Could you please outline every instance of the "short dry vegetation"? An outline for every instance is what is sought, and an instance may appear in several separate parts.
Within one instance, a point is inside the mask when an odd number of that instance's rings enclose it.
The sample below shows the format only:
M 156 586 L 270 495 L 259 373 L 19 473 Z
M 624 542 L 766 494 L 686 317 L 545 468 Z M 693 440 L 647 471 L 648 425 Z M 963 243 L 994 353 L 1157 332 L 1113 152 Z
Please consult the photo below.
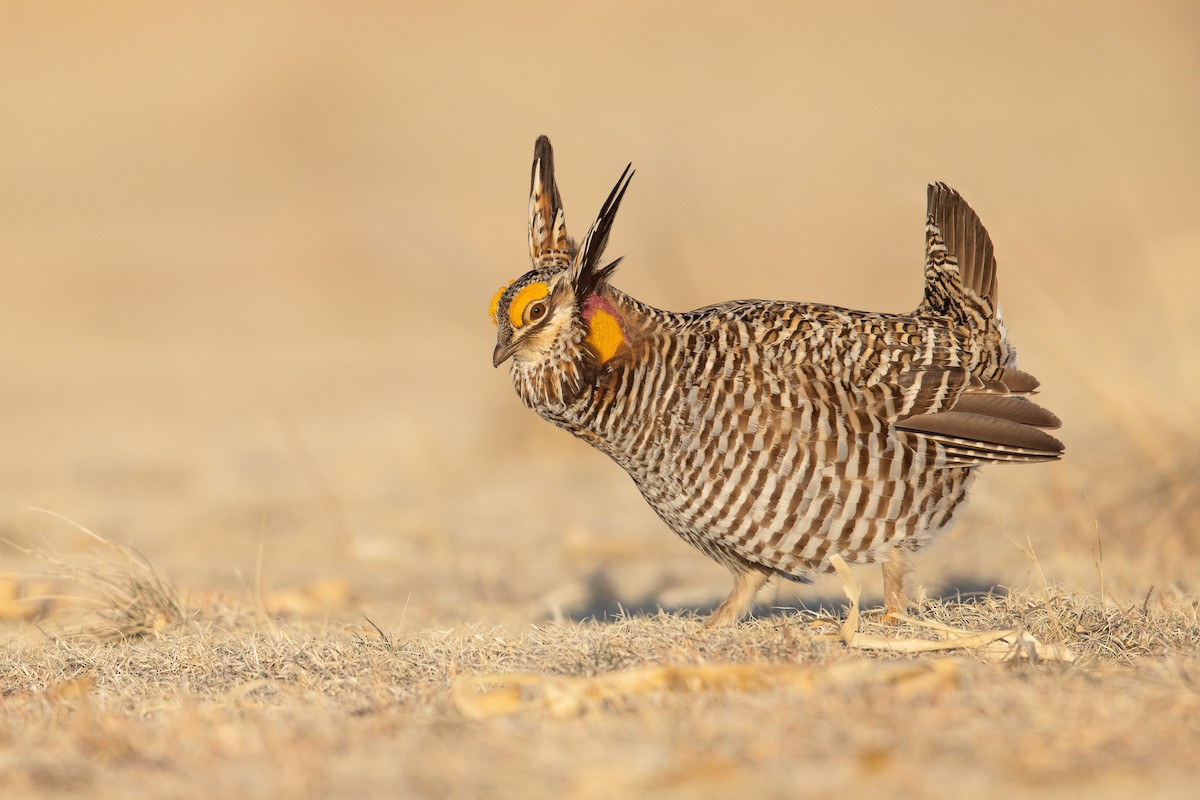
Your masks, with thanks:
M 176 3 L 3 3 L 0 34 L 0 798 L 429 797 L 433 798 L 816 797 L 1194 797 L 1200 780 L 1200 432 L 1194 411 L 1200 391 L 1199 5 L 1185 2 L 924 4 L 530 3 Z M 855 570 L 866 591 L 858 619 L 836 579 L 768 586 L 755 617 L 730 630 L 703 630 L 700 620 L 730 588 L 727 574 L 670 534 L 615 464 L 524 410 L 502 371 L 492 369 L 488 297 L 524 269 L 529 153 L 538 133 L 554 139 L 569 230 L 578 238 L 627 159 L 638 169 L 608 251 L 624 259 L 614 283 L 642 301 L 679 310 L 742 297 L 791 298 L 883 311 L 907 311 L 920 297 L 924 184 L 941 179 L 963 192 L 995 238 L 1005 319 L 1046 406 L 1063 418 L 1067 458 L 1056 464 L 984 470 L 958 525 L 916 559 L 920 614 L 897 625 L 880 623 L 878 568 Z
M 1028 796 L 1054 796 L 1065 789 L 1115 797 L 1146 790 L 1185 796 L 1200 735 L 1200 619 L 1194 599 L 1153 594 L 1128 606 L 1054 588 L 924 602 L 918 624 L 881 623 L 877 612 L 863 611 L 857 635 L 900 645 L 901 653 L 862 648 L 841 638 L 847 609 L 790 612 L 751 620 L 736 629 L 704 630 L 695 615 L 671 613 L 534 626 L 520 634 L 482 624 L 413 634 L 383 629 L 366 619 L 338 626 L 266 615 L 262 596 L 221 596 L 189 604 L 146 560 L 102 540 L 99 551 L 75 563 L 42 551 L 49 568 L 39 585 L 80 593 L 73 600 L 15 597 L 15 607 L 42 609 L 0 651 L 0 788 L 7 795 L 123 797 L 131 777 L 152 778 L 156 792 L 180 797 L 365 793 L 462 797 L 720 796 L 736 790 L 772 796 L 821 795 L 853 784 L 859 796 L 917 796 L 943 791 L 932 778 L 971 763 L 959 778 L 978 789 L 1004 786 Z M 903 644 L 943 640 L 946 635 L 929 625 L 979 632 L 1009 630 L 998 647 L 972 646 L 914 655 Z M 1049 648 L 1050 658 L 1021 642 L 1034 640 Z

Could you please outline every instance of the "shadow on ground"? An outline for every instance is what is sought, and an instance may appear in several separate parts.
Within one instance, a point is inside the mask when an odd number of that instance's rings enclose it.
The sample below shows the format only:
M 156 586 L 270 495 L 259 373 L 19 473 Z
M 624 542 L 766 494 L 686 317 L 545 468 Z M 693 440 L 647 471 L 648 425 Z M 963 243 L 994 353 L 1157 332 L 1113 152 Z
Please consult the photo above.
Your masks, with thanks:
M 566 610 L 564 616 L 572 621 L 597 620 L 601 621 L 625 617 L 654 616 L 662 612 L 681 615 L 692 614 L 703 617 L 713 612 L 723 598 L 716 598 L 713 603 L 697 604 L 664 604 L 658 599 L 660 593 L 657 589 L 639 598 L 621 597 L 607 571 L 598 570 L 588 578 L 588 598 L 576 607 Z M 975 576 L 951 576 L 946 582 L 927 594 L 930 599 L 946 602 L 971 602 L 974 597 L 990 594 L 1000 596 L 1007 594 L 1007 588 L 996 583 L 982 580 Z M 784 616 L 800 611 L 826 613 L 841 615 L 847 604 L 846 596 L 840 593 L 815 596 L 788 606 L 759 603 L 754 606 L 749 618 L 766 618 Z M 863 595 L 861 602 L 862 609 L 877 609 L 883 606 L 883 595 Z

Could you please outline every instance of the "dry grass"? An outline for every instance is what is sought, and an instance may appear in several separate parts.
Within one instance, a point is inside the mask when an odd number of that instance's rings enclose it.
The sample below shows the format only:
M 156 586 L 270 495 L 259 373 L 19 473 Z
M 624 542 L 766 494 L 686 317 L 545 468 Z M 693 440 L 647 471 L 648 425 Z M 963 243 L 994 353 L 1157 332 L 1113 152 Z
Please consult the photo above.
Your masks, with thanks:
M 0 790 L 6 795 L 123 797 L 131 780 L 149 781 L 160 796 L 378 794 L 472 797 L 659 795 L 718 796 L 730 791 L 819 796 L 851 783 L 865 796 L 938 794 L 941 772 L 970 759 L 965 788 L 1052 795 L 1066 788 L 1114 798 L 1138 790 L 1185 797 L 1198 769 L 1191 756 L 1200 744 L 1200 619 L 1194 599 L 1154 596 L 1128 607 L 1057 589 L 924 603 L 921 619 L 972 631 L 1014 627 L 1075 654 L 1072 662 L 990 657 L 981 648 L 915 656 L 848 649 L 836 634 L 843 619 L 823 611 L 801 611 L 751 620 L 735 630 L 704 630 L 695 616 L 667 614 L 538 626 L 518 634 L 481 624 L 412 635 L 363 623 L 340 627 L 262 617 L 260 599 L 223 597 L 184 608 L 162 602 L 177 595 L 143 560 L 128 560 L 105 544 L 116 561 L 69 570 L 114 603 L 88 610 L 97 622 L 57 634 L 51 625 L 9 639 L 0 656 Z M 862 634 L 899 640 L 930 636 L 926 627 L 882 624 L 869 612 L 861 622 Z
M 133 638 L 157 631 L 184 620 L 186 613 L 180 597 L 164 576 L 141 554 L 131 548 L 117 545 L 83 526 L 78 525 L 55 513 L 39 509 L 28 509 L 69 524 L 94 544 L 94 551 L 85 558 L 72 559 L 49 549 L 31 549 L 4 542 L 8 547 L 40 561 L 47 566 L 47 571 L 34 577 L 0 578 L 0 585 L 6 586 L 4 606 L 0 606 L 0 619 L 36 619 L 54 610 L 65 611 L 76 606 L 91 607 L 84 615 L 88 621 L 76 628 L 63 630 L 57 635 L 70 639 L 89 639 L 103 641 Z M 45 590 L 56 585 L 75 585 L 92 595 L 63 596 L 29 595 L 24 585 L 30 583 Z
M 0 796 L 798 797 L 1193 796 L 1199 770 L 1200 430 L 1188 399 L 1200 396 L 1200 116 L 1195 4 L 982 4 L 776 4 L 769 8 L 638 3 L 479 5 L 241 3 L 186 5 L 118 0 L 101 5 L 7 4 L 0 33 L 0 538 L 0 667 Z M 625 258 L 616 285 L 645 301 L 677 310 L 738 297 L 794 298 L 899 312 L 918 300 L 924 183 L 942 179 L 964 192 L 996 239 L 1006 320 L 1048 407 L 1063 417 L 1068 459 L 1045 467 L 985 470 L 959 525 L 917 560 L 922 625 L 880 626 L 878 569 L 856 571 L 866 593 L 858 632 L 844 645 L 845 598 L 837 580 L 770 587 L 756 618 L 731 631 L 702 631 L 697 619 L 728 591 L 728 575 L 670 535 L 616 466 L 522 410 L 506 376 L 491 369 L 487 298 L 524 268 L 527 158 L 539 132 L 554 139 L 569 225 L 578 237 L 627 159 L 638 169 L 610 247 Z M 951 639 L 931 623 L 974 631 L 991 646 L 921 654 L 861 649 L 864 643 Z

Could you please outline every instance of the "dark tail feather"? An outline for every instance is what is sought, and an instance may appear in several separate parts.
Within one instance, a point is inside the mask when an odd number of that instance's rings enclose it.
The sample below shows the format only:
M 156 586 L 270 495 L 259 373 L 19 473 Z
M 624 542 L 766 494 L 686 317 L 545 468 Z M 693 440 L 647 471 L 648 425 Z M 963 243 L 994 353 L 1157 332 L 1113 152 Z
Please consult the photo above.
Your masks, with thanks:
M 989 414 L 955 410 L 909 418 L 897 424 L 897 428 L 920 434 L 945 445 L 958 462 L 968 460 L 974 464 L 1000 461 L 1047 461 L 1060 459 L 1064 450 L 1063 443 L 1043 431 L 1041 425 L 1024 423 Z M 1052 427 L 1058 427 L 1058 419 L 1049 414 Z M 1049 413 L 1030 403 L 1035 412 Z

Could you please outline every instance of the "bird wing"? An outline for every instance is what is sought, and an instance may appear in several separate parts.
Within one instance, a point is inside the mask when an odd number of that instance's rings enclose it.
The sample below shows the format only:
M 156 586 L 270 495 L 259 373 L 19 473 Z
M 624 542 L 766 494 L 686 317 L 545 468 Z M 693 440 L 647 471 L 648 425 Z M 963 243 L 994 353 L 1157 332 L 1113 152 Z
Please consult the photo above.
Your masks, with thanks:
M 937 442 L 946 454 L 946 467 L 974 466 L 990 462 L 1033 462 L 1060 459 L 1064 445 L 1045 431 L 1061 426 L 1057 417 L 1028 398 L 1040 385 L 1030 374 L 1011 368 L 1003 368 L 987 379 L 979 377 L 966 333 L 925 318 L 878 315 L 838 314 L 839 325 L 824 318 L 818 334 L 800 347 L 795 367 L 786 371 L 789 392 L 809 399 L 831 402 L 844 413 L 865 411 L 894 428 Z
M 1045 431 L 1061 426 L 1060 418 L 1026 397 L 1038 384 L 1027 373 L 1011 370 L 1015 374 L 985 382 L 963 369 L 919 368 L 904 376 L 908 385 L 901 390 L 914 401 L 910 410 L 891 421 L 894 428 L 920 435 L 943 445 L 948 461 L 947 466 L 973 466 L 990 462 L 1032 462 L 1054 460 L 1061 457 L 1065 446 Z M 1004 377 L 1012 377 L 1013 386 L 1006 382 Z M 954 389 L 945 391 L 940 387 L 952 385 Z

